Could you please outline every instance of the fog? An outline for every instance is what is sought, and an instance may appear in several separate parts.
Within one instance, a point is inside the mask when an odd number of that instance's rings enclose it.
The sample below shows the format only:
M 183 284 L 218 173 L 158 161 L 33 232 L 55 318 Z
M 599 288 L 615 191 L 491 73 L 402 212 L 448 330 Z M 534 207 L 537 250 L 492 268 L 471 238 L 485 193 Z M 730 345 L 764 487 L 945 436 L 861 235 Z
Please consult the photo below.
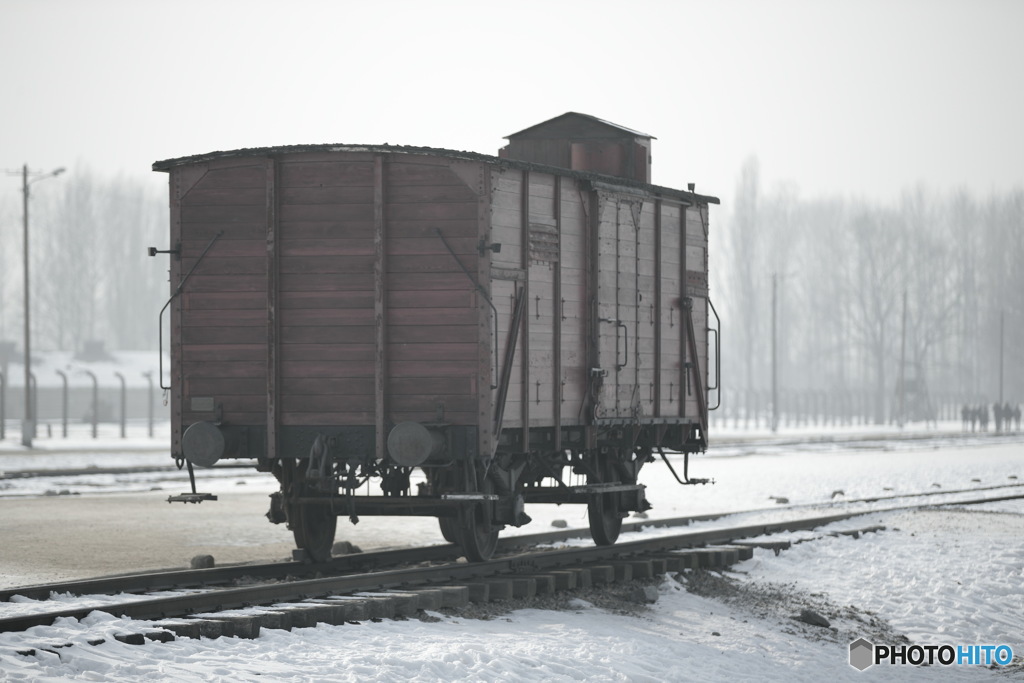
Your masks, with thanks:
M 1024 329 L 1024 188 L 979 196 L 969 191 L 937 192 L 924 184 L 905 188 L 896 201 L 836 197 L 800 198 L 795 187 L 761 188 L 759 162 L 751 157 L 741 170 L 730 217 L 714 231 L 711 251 L 712 297 L 722 317 L 723 414 L 746 419 L 747 412 L 758 411 L 763 421 L 776 398 L 780 413 L 812 419 L 866 417 L 875 422 L 959 418 L 961 406 L 1020 401 L 1024 394 L 1024 348 L 1020 343 Z
M 107 349 L 141 350 L 158 348 L 157 314 L 169 295 L 167 257 L 148 258 L 146 248 L 153 245 L 165 249 L 170 235 L 166 193 L 125 175 L 105 176 L 82 167 L 75 173 L 37 181 L 30 186 L 30 250 L 32 345 L 34 351 L 81 351 L 88 340 L 102 341 Z M 0 340 L 15 342 L 22 349 L 24 300 L 23 295 L 22 206 L 6 197 L 0 208 L 4 246 L 0 254 Z
M 618 3 L 598 0 L 500 5 L 443 0 L 428 4 L 396 0 L 368 3 L 246 1 L 137 3 L 124 0 L 7 0 L 0 9 L 0 37 L 5 105 L 0 111 L 0 215 L 0 339 L 20 343 L 22 320 L 21 166 L 43 173 L 66 166 L 67 174 L 33 183 L 30 210 L 34 349 L 77 351 L 91 338 L 111 349 L 156 349 L 158 312 L 168 295 L 166 255 L 148 258 L 146 246 L 167 247 L 166 175 L 151 172 L 152 161 L 225 149 L 308 143 L 385 143 L 430 146 L 495 154 L 509 134 L 569 111 L 583 112 L 653 135 L 654 182 L 682 189 L 688 182 L 723 201 L 711 214 L 711 296 L 722 318 L 723 411 L 766 409 L 773 389 L 786 406 L 829 403 L 831 411 L 869 405 L 872 420 L 889 420 L 901 401 L 907 414 L 943 404 L 990 403 L 1024 397 L 1022 281 L 1024 90 L 1016 85 L 1024 58 L 1024 4 L 1010 0 L 823 3 L 811 0 Z

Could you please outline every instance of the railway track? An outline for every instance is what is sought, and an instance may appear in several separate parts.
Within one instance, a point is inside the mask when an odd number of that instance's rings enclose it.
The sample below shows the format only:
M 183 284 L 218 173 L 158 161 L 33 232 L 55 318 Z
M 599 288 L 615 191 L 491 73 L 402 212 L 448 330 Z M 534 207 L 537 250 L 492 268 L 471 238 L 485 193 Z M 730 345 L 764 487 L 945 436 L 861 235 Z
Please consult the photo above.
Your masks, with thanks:
M 356 572 L 367 572 L 423 562 L 455 562 L 462 554 L 454 543 L 352 554 L 338 557 L 325 564 L 298 561 L 236 564 L 212 568 L 124 574 L 90 579 L 0 589 L 0 602 L 6 602 L 15 596 L 36 600 L 46 600 L 52 594 L 91 595 L 121 593 L 137 594 L 147 592 L 228 586 L 240 582 L 293 580 L 327 574 L 337 575 Z M 624 522 L 622 533 L 637 532 L 645 528 L 669 527 L 684 527 L 697 522 L 709 521 L 731 516 L 805 509 L 830 509 L 861 503 L 874 503 L 903 499 L 940 497 L 967 494 L 973 495 L 983 491 L 1024 489 L 1024 482 L 953 490 L 931 490 L 920 492 L 837 500 L 815 503 L 776 505 L 769 507 L 692 516 Z M 504 555 L 520 552 L 538 546 L 586 536 L 586 529 L 568 529 L 534 534 L 500 537 L 497 553 Z M 852 514 L 863 514 L 870 511 L 861 510 Z
M 447 545 L 346 556 L 324 564 L 281 563 L 119 577 L 7 590 L 0 595 L 45 598 L 52 593 L 74 593 L 185 590 L 184 594 L 157 597 L 136 595 L 107 602 L 0 618 L 0 633 L 51 624 L 59 618 L 82 619 L 96 610 L 138 621 L 138 632 L 124 636 L 136 640 L 225 635 L 255 637 L 261 627 L 284 628 L 410 614 L 419 609 L 434 609 L 497 598 L 515 597 L 597 583 L 643 578 L 686 568 L 725 566 L 747 557 L 755 545 L 779 548 L 779 543 L 750 541 L 766 535 L 811 529 L 864 514 L 938 506 L 970 505 L 1024 498 L 1019 485 L 987 488 L 1005 490 L 1002 495 L 977 496 L 978 489 L 962 490 L 963 497 L 934 504 L 927 497 L 958 492 L 921 492 L 916 503 L 881 508 L 837 511 L 791 519 L 644 537 L 612 546 L 561 548 L 541 547 L 581 533 L 575 530 L 502 539 L 502 557 L 485 562 L 468 564 L 456 561 L 457 548 Z M 650 525 L 679 526 L 717 516 L 635 523 L 633 529 Z

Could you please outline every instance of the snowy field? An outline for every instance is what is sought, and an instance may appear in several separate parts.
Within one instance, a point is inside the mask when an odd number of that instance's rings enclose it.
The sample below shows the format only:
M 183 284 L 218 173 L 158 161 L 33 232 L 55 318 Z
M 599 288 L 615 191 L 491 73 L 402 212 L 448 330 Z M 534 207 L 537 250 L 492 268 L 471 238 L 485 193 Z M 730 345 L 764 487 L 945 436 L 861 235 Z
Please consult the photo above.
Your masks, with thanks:
M 771 537 L 807 540 L 776 556 L 765 549 L 726 572 L 692 572 L 658 579 L 659 601 L 647 607 L 596 592 L 564 597 L 547 604 L 512 604 L 482 620 L 437 613 L 427 619 L 265 632 L 260 639 L 189 640 L 133 646 L 114 641 L 113 634 L 138 629 L 99 611 L 80 624 L 72 620 L 18 634 L 0 634 L 0 680 L 22 680 L 343 681 L 436 681 L 469 680 L 535 681 L 836 680 L 1006 680 L 1024 676 L 1024 541 L 1024 503 L 1009 501 L 968 508 L 878 511 L 901 503 L 897 500 L 863 504 L 864 515 L 832 526 L 844 530 L 884 524 L 885 531 L 853 537 L 824 535 L 830 528 Z M 792 504 L 828 503 L 833 500 L 1024 483 L 1024 437 L 964 437 L 953 427 L 929 442 L 867 442 L 847 447 L 819 439 L 809 445 L 786 445 L 793 433 L 749 443 L 742 432 L 724 434 L 711 454 L 691 461 L 690 477 L 714 477 L 716 485 L 680 488 L 660 462 L 645 470 L 653 518 L 766 508 L 766 512 L 737 515 L 701 526 L 776 519 L 795 514 L 773 500 L 784 496 Z M 849 644 L 861 636 L 876 644 L 1008 645 L 1015 651 L 1016 665 L 994 669 L 971 665 L 918 667 L 878 665 L 860 673 L 848 664 Z M 85 456 L 70 449 L 51 449 L 39 459 L 9 449 L 0 455 L 1 470 L 37 468 L 44 459 L 55 467 L 74 461 L 107 466 L 128 453 Z M 583 511 L 569 507 L 538 506 L 527 510 L 536 520 L 520 532 L 543 531 L 555 518 L 585 527 Z M 403 543 L 403 521 L 383 519 L 360 524 L 394 544 Z M 808 607 L 829 619 L 830 628 L 809 625 L 792 618 Z M 22 657 L 15 650 L 69 642 L 72 646 Z M 207 479 L 210 488 L 230 492 L 237 475 Z M 137 453 L 135 462 L 149 464 L 155 453 Z M 273 486 L 249 473 L 250 486 Z M 15 602 L 1 607 L 15 612 L 30 605 Z M 107 642 L 93 647 L 85 642 L 100 636 Z

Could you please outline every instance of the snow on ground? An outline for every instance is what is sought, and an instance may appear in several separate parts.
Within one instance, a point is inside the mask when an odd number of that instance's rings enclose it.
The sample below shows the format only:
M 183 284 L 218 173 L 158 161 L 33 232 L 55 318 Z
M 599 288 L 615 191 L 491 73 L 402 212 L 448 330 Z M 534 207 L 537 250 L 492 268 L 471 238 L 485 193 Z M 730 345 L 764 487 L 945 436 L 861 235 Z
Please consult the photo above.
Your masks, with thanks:
M 113 635 L 134 627 L 99 611 L 79 623 L 71 620 L 17 634 L 0 634 L 0 680 L 171 680 L 194 681 L 338 680 L 435 681 L 466 680 L 541 681 L 603 680 L 608 681 L 749 680 L 781 681 L 948 680 L 1007 680 L 1007 676 L 1024 676 L 1024 544 L 1024 503 L 1015 500 L 953 510 L 877 511 L 900 502 L 885 501 L 864 506 L 865 515 L 832 526 L 847 529 L 883 524 L 886 530 L 853 537 L 825 535 L 830 529 L 773 536 L 801 541 L 777 556 L 765 549 L 726 572 L 693 572 L 658 578 L 659 600 L 652 606 L 640 606 L 613 594 L 591 592 L 560 597 L 548 603 L 514 603 L 477 619 L 445 612 L 413 620 L 265 632 L 259 639 L 189 640 L 133 646 L 114 641 Z M 816 447 L 741 443 L 741 437 L 690 464 L 690 477 L 715 477 L 715 486 L 678 487 L 660 461 L 645 471 L 653 517 L 770 508 L 760 518 L 750 513 L 703 525 L 787 515 L 770 497 L 787 497 L 792 504 L 827 503 L 839 489 L 846 498 L 1024 483 L 1024 441 L 1019 437 L 964 438 L 954 429 L 927 445 L 897 442 L 856 447 L 821 444 Z M 875 666 L 862 673 L 848 665 L 849 644 L 860 636 L 878 644 L 1010 645 L 1018 660 L 1010 672 L 966 665 L 947 667 Z M 522 532 L 541 531 L 559 517 L 578 527 L 587 522 L 575 507 L 533 507 L 529 511 L 536 521 Z M 371 520 L 362 523 L 396 543 L 402 542 L 402 520 Z M 830 619 L 831 628 L 814 627 L 792 618 L 807 607 Z M 17 649 L 38 648 L 34 656 L 17 655 Z M 47 653 L 42 646 L 74 643 Z M 98 636 L 107 641 L 92 647 L 85 642 Z

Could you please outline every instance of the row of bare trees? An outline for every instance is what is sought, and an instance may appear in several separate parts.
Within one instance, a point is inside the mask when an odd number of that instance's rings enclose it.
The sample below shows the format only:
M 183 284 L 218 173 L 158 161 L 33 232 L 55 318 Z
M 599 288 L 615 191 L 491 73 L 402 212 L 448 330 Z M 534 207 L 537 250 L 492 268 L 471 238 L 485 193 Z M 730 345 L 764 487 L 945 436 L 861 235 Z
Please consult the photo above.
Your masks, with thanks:
M 744 164 L 728 219 L 714 230 L 711 261 L 714 300 L 723 320 L 723 374 L 726 386 L 739 391 L 770 392 L 772 377 L 772 316 L 776 317 L 778 389 L 794 392 L 870 393 L 877 421 L 892 416 L 901 384 L 905 394 L 963 396 L 965 402 L 1016 401 L 1024 392 L 1024 189 L 978 198 L 965 190 L 941 195 L 920 187 L 904 193 L 899 201 L 887 205 L 860 199 L 801 199 L 793 188 L 762 190 L 756 159 Z M 80 350 L 88 339 L 101 339 L 111 348 L 148 349 L 156 347 L 156 314 L 168 295 L 166 256 L 154 260 L 145 255 L 148 245 L 166 247 L 166 194 L 159 186 L 121 177 L 104 178 L 82 169 L 40 185 L 32 197 L 31 236 L 34 345 L 41 350 Z M 21 195 L 12 192 L 0 198 L 0 340 L 21 338 Z
M 794 189 L 785 187 L 766 194 L 760 186 L 758 162 L 752 158 L 743 166 L 731 215 L 717 231 L 717 245 L 712 244 L 713 297 L 723 318 L 723 362 L 726 384 L 739 391 L 767 391 L 772 387 L 772 316 L 776 316 L 777 384 L 789 391 L 869 392 L 875 421 L 888 420 L 903 402 L 906 413 L 934 394 L 963 396 L 963 400 L 1013 400 L 1024 395 L 1024 209 L 1024 188 L 980 198 L 965 190 L 943 195 L 921 187 L 904 192 L 898 201 L 886 205 L 861 199 L 800 199 Z
M 164 248 L 167 240 L 167 194 L 156 185 L 122 177 L 102 178 L 87 170 L 76 170 L 33 188 L 30 207 L 30 284 L 34 349 L 80 351 L 88 340 L 101 340 L 108 348 L 143 350 L 157 348 L 157 313 L 168 295 L 166 260 L 149 259 L 145 248 L 154 244 Z M 21 196 L 12 192 L 0 199 L 0 340 L 20 341 L 23 322 L 22 273 L 23 252 Z

